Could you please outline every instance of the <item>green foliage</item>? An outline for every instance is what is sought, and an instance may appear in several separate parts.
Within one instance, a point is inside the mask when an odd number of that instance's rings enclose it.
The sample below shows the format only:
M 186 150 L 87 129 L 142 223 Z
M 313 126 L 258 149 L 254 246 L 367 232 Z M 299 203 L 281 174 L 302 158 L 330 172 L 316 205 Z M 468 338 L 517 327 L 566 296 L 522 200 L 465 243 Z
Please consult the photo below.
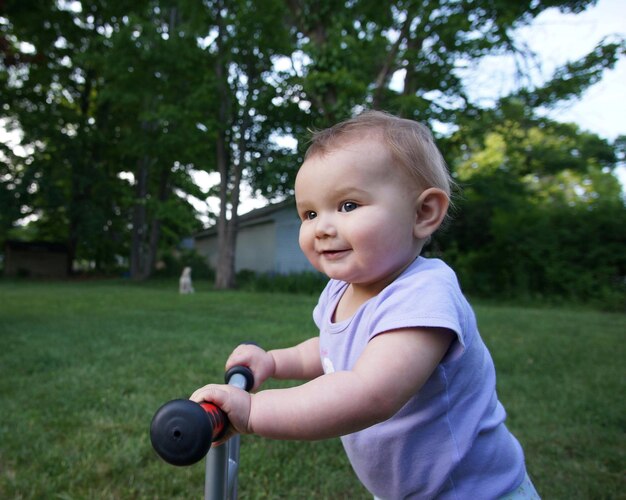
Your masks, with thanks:
M 622 206 L 605 206 L 592 210 L 582 208 L 560 207 L 546 208 L 529 205 L 510 211 L 495 211 L 490 223 L 480 231 L 489 235 L 484 244 L 474 250 L 458 248 L 454 243 L 443 251 L 445 257 L 457 271 L 465 290 L 471 293 L 503 299 L 521 298 L 554 299 L 592 303 L 605 309 L 623 311 L 626 306 L 626 260 L 622 250 L 626 242 L 622 229 L 626 223 L 626 208 Z
M 207 134 L 197 127 L 197 123 L 210 123 L 213 99 L 206 99 L 211 89 L 206 73 L 195 71 L 206 59 L 194 36 L 183 36 L 174 29 L 176 8 L 159 8 L 149 2 L 135 2 L 132 8 L 113 1 L 84 5 L 79 11 L 74 4 L 54 3 L 47 7 L 35 6 L 33 2 L 8 2 L 1 27 L 7 50 L 14 58 L 5 58 L 0 73 L 5 76 L 2 103 L 4 111 L 14 125 L 23 131 L 23 143 L 32 151 L 25 157 L 10 157 L 8 162 L 15 173 L 7 190 L 22 213 L 27 206 L 37 217 L 35 227 L 39 237 L 67 240 L 73 258 L 94 261 L 99 268 L 109 267 L 117 256 L 126 254 L 135 249 L 135 240 L 131 245 L 129 229 L 141 233 L 137 240 L 143 245 L 157 246 L 160 234 L 162 245 L 172 246 L 172 238 L 199 228 L 193 208 L 182 199 L 174 207 L 171 202 L 177 189 L 197 195 L 189 176 L 190 164 L 206 157 Z M 142 187 L 132 192 L 131 185 L 119 175 L 131 173 Z M 15 224 L 17 212 L 6 211 L 11 217 L 4 226 Z M 132 210 L 142 212 L 143 218 L 135 217 L 130 225 Z M 172 214 L 172 206 L 177 216 L 168 218 L 162 214 Z
M 3 300 L 0 327 L 0 498 L 185 499 L 202 497 L 204 464 L 179 468 L 164 464 L 151 449 L 148 431 L 151 418 L 158 407 L 172 398 L 185 397 L 202 384 L 222 379 L 225 359 L 238 342 L 253 340 L 267 348 L 286 347 L 317 334 L 310 315 L 317 298 L 305 295 L 210 291 L 209 282 L 197 282 L 195 295 L 179 296 L 175 280 L 136 285 L 126 281 L 96 281 L 69 283 L 0 281 L 0 294 Z M 482 305 L 475 307 L 481 331 L 496 363 L 499 396 L 507 409 L 509 427 L 523 445 L 531 477 L 543 498 L 619 498 L 623 487 L 624 401 L 616 396 L 624 392 L 623 363 L 626 316 L 595 312 L 580 308 L 542 309 Z M 338 439 L 312 443 L 275 441 L 243 436 L 239 482 L 241 498 L 372 499 L 354 477 Z
M 626 305 L 626 261 L 621 250 L 626 242 L 622 229 L 626 223 L 626 208 L 621 186 L 611 170 L 617 165 L 616 147 L 592 134 L 580 132 L 575 125 L 557 123 L 529 116 L 518 103 L 509 101 L 493 116 L 491 126 L 485 132 L 462 126 L 452 140 L 451 147 L 460 151 L 451 167 L 462 189 L 449 230 L 436 238 L 437 247 L 457 271 L 466 290 L 472 293 L 507 299 L 525 297 L 560 299 L 595 303 L 607 309 L 622 310 Z

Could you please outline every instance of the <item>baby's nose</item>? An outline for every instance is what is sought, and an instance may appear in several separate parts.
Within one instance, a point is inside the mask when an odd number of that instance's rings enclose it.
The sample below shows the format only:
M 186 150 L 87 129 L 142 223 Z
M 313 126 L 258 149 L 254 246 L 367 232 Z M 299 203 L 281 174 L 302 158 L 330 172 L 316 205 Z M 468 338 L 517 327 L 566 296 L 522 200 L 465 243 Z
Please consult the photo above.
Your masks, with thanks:
M 336 236 L 337 232 L 333 217 L 330 215 L 326 215 L 318 214 L 318 217 L 316 219 L 316 224 L 315 231 L 316 237 L 321 238 L 331 236 Z

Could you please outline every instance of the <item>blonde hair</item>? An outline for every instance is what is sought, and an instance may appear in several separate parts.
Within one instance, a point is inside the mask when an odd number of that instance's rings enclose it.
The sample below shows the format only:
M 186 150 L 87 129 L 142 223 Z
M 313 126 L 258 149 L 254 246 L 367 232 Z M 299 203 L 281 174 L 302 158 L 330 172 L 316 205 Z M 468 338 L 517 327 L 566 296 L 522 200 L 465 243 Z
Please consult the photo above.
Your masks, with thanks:
M 323 130 L 313 132 L 310 145 L 305 154 L 305 159 L 318 155 L 323 155 L 350 139 L 357 137 L 362 137 L 369 132 L 379 133 L 383 143 L 388 149 L 394 160 L 411 178 L 415 180 L 419 188 L 423 190 L 432 187 L 442 189 L 450 198 L 453 182 L 443 158 L 435 143 L 432 135 L 428 128 L 419 122 L 397 117 L 386 112 L 370 110 Z

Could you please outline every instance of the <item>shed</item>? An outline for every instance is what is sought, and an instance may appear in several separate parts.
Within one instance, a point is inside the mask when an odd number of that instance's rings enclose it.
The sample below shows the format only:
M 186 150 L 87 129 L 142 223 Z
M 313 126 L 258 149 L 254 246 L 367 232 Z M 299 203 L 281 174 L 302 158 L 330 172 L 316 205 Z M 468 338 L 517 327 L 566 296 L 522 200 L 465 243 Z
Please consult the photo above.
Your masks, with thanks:
M 56 278 L 64 278 L 68 277 L 69 253 L 66 245 L 61 243 L 34 241 L 29 242 L 13 240 L 6 240 L 4 248 L 4 275 L 11 277 Z
M 235 259 L 235 271 L 249 270 L 259 273 L 270 273 L 285 274 L 309 271 L 316 271 L 306 258 L 300 248 L 298 241 L 300 222 L 295 206 L 295 202 L 293 198 L 257 209 L 240 216 Z M 212 227 L 195 235 L 194 238 L 196 251 L 205 258 L 210 267 L 216 269 L 218 257 L 217 228 Z

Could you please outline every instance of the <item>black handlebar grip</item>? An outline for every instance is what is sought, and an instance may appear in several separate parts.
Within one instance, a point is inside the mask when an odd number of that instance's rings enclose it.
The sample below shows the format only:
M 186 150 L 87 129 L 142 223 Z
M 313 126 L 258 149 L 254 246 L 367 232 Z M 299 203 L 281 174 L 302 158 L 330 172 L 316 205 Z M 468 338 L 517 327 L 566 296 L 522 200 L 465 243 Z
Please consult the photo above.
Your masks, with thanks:
M 158 409 L 152 420 L 150 428 L 150 435 L 152 446 L 161 458 L 172 465 L 181 466 L 191 465 L 201 460 L 208 452 L 213 441 L 218 440 L 226 431 L 228 424 L 228 419 L 225 413 L 218 407 L 211 403 L 198 403 L 185 399 L 176 399 L 165 404 Z M 242 389 L 250 391 L 254 385 L 254 377 L 252 371 L 246 366 L 235 366 L 228 370 L 225 375 L 226 383 L 230 382 L 233 375 L 242 375 L 245 380 L 245 385 Z
M 226 414 L 216 406 L 210 403 L 199 404 L 187 399 L 176 399 L 165 404 L 157 410 L 151 422 L 150 435 L 153 447 L 161 458 L 172 465 L 181 466 L 191 465 L 199 461 L 208 453 L 212 442 L 220 437 L 226 429 L 227 421 Z

